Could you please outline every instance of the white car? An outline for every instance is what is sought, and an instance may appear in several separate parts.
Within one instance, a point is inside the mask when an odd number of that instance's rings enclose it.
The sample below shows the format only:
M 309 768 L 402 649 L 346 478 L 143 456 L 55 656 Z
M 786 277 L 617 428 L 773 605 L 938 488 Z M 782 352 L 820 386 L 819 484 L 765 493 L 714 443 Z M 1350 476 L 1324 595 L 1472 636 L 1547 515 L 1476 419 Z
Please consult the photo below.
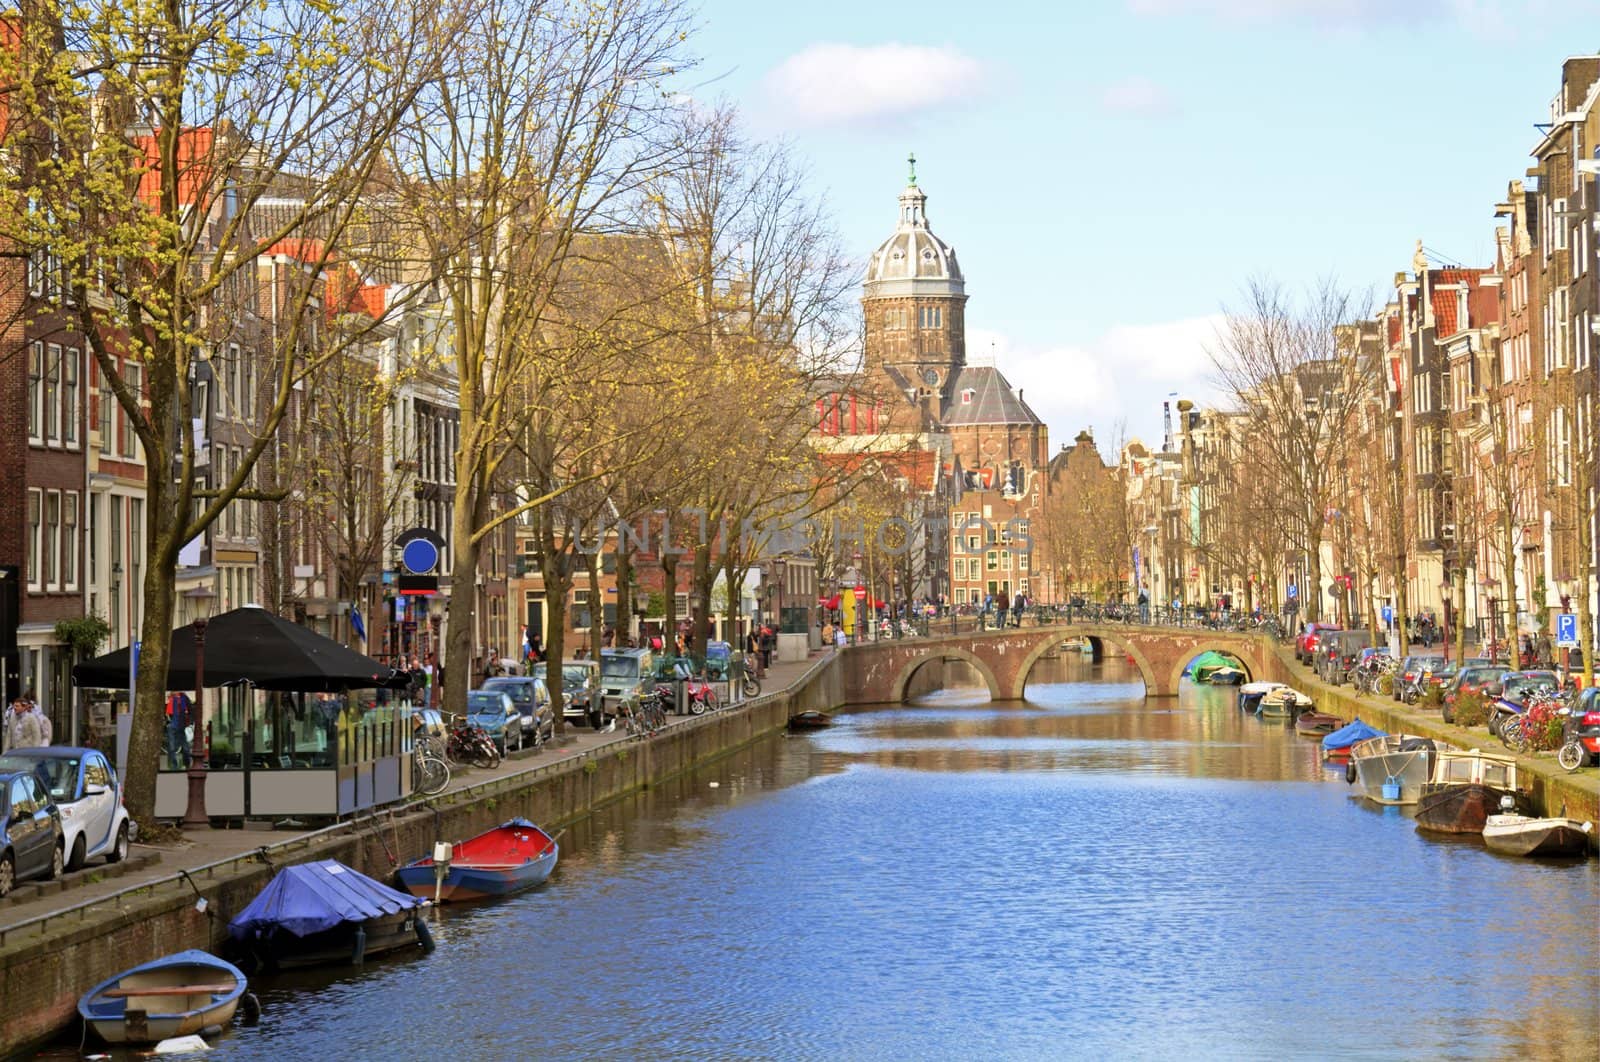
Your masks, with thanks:
M 0 756 L 0 770 L 31 770 L 44 782 L 61 813 L 67 870 L 78 869 L 89 859 L 103 856 L 108 864 L 126 859 L 135 828 L 124 806 L 121 785 L 112 767 L 101 752 L 87 748 L 51 746 L 13 749 Z

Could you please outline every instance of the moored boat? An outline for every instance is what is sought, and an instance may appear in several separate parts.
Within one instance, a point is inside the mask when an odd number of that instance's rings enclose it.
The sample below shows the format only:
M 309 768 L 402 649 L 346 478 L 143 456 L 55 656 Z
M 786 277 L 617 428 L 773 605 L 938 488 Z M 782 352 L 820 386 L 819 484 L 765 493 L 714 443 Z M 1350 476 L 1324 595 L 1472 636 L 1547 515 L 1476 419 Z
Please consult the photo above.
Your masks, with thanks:
M 1211 685 L 1241 685 L 1246 677 L 1244 670 L 1234 667 L 1220 667 L 1212 671 L 1207 679 Z
M 229 925 L 235 947 L 253 963 L 268 969 L 339 963 L 360 964 L 367 956 L 407 946 L 432 951 L 432 935 L 418 913 L 423 901 L 416 896 L 397 891 L 332 859 L 285 867 Z
M 213 1034 L 231 1022 L 248 985 L 245 975 L 234 965 L 200 950 L 187 950 L 133 967 L 97 985 L 78 1000 L 78 1010 L 84 1021 L 107 1044 L 150 1044 L 167 1039 L 194 1034 Z
M 1263 696 L 1275 689 L 1282 688 L 1285 684 L 1271 681 L 1260 681 L 1242 684 L 1238 689 L 1237 696 L 1237 703 L 1240 710 L 1252 713 L 1256 711 Z
M 1490 815 L 1506 805 L 1502 802 L 1508 798 L 1512 803 L 1506 810 L 1514 811 L 1523 798 L 1517 787 L 1517 767 L 1514 757 L 1496 752 L 1486 752 L 1476 749 L 1465 750 L 1446 747 L 1438 750 L 1429 781 L 1423 785 L 1415 816 L 1418 829 L 1440 833 L 1481 834 Z
M 1431 776 L 1436 745 L 1431 739 L 1403 734 L 1388 734 L 1368 738 L 1350 746 L 1351 767 L 1364 796 L 1377 803 L 1388 805 L 1407 805 L 1417 803 L 1424 785 Z
M 794 731 L 819 729 L 831 726 L 833 721 L 830 715 L 823 712 L 814 710 L 807 710 L 796 714 L 790 717 L 787 724 L 789 730 Z
M 1283 717 L 1296 716 L 1313 707 L 1314 702 L 1309 696 L 1288 686 L 1282 686 L 1267 693 L 1261 697 L 1256 710 L 1258 715 L 1265 717 Z
M 1371 737 L 1382 736 L 1383 732 L 1356 718 L 1344 726 L 1325 736 L 1321 742 L 1324 758 L 1348 757 L 1352 746 Z M 1353 771 L 1347 777 L 1353 784 L 1354 776 Z
M 1563 817 L 1538 818 L 1512 813 L 1488 815 L 1482 834 L 1486 846 L 1495 851 L 1511 855 L 1537 857 L 1572 856 L 1583 854 L 1587 849 L 1593 827 L 1591 823 Z
M 1333 733 L 1343 725 L 1343 720 L 1333 715 L 1311 711 L 1304 711 L 1296 718 L 1295 727 L 1297 734 L 1318 737 Z
M 396 874 L 401 884 L 414 896 L 433 897 L 436 893 L 442 902 L 474 900 L 510 894 L 539 885 L 549 878 L 558 860 L 559 847 L 553 837 L 527 819 L 517 818 L 467 840 L 452 845 L 448 862 L 439 864 L 443 873 L 442 881 L 436 884 L 436 864 L 433 857 L 425 857 L 397 869 Z

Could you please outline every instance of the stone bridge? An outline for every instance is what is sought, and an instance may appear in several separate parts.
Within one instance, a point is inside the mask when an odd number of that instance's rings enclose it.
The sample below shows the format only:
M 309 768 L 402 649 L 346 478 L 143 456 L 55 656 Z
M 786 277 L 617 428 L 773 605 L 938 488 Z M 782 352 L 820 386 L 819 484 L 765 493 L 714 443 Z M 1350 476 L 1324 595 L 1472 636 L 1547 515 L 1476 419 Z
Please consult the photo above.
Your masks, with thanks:
M 982 677 L 993 699 L 1021 699 L 1033 665 L 1068 639 L 1089 639 L 1097 661 L 1107 652 L 1126 654 L 1139 670 L 1149 696 L 1176 696 L 1184 666 L 1205 650 L 1215 650 L 1239 659 L 1250 680 L 1284 679 L 1269 636 L 1197 628 L 1083 622 L 1058 624 L 866 643 L 846 648 L 844 655 L 845 697 L 853 703 L 899 703 L 913 674 L 924 665 L 960 660 L 974 667 Z

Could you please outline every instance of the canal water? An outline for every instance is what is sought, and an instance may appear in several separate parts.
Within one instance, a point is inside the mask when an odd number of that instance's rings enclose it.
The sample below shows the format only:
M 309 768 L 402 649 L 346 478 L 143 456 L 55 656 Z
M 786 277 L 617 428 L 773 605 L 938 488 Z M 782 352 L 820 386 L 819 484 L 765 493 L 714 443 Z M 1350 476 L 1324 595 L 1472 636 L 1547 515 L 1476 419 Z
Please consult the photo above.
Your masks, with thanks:
M 1097 665 L 1072 656 L 1040 665 L 1023 702 L 991 703 L 976 689 L 939 689 L 906 706 L 847 710 L 830 731 L 768 740 L 699 773 L 607 809 L 562 837 L 562 862 L 546 887 L 504 902 L 439 911 L 437 952 L 259 983 L 264 1022 L 220 1039 L 212 1059 L 395 1058 L 903 1059 L 908 1058 L 1595 1058 L 1600 1052 L 1600 875 L 1594 861 L 1546 863 L 1497 857 L 1476 844 L 1421 837 L 1404 814 L 1356 800 L 1341 773 L 1323 769 L 1315 742 L 1236 710 L 1232 689 L 1187 687 L 1178 699 L 1145 701 L 1137 673 L 1120 661 Z

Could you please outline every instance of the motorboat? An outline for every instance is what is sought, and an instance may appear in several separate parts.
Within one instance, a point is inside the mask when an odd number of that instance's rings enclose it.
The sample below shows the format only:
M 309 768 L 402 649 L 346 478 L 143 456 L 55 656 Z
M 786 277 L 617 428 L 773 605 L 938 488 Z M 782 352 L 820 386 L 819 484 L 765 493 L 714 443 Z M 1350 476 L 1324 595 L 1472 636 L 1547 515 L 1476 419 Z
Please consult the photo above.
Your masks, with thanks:
M 1206 680 L 1213 685 L 1238 685 L 1242 684 L 1246 676 L 1245 672 L 1240 668 L 1225 666 L 1212 670 Z
M 1258 715 L 1265 717 L 1286 717 L 1297 716 L 1313 707 L 1314 703 L 1311 697 L 1288 686 L 1282 686 L 1267 693 L 1260 698 L 1256 711 Z
M 1407 805 L 1417 803 L 1424 785 L 1432 775 L 1436 744 L 1432 739 L 1404 734 L 1388 734 L 1368 738 L 1350 746 L 1350 756 L 1352 773 L 1364 796 L 1377 803 L 1388 805 Z
M 190 1035 L 214 1035 L 232 1021 L 248 986 L 246 976 L 237 967 L 204 951 L 187 950 L 135 966 L 95 986 L 79 999 L 78 1010 L 85 1023 L 107 1044 L 153 1044 L 163 1040 Z
M 542 884 L 551 875 L 559 857 L 559 845 L 550 834 L 526 819 L 516 818 L 467 840 L 448 846 L 448 858 L 423 857 L 396 870 L 398 881 L 414 896 L 435 897 L 444 902 L 475 900 L 506 895 Z
M 1321 737 L 1332 733 L 1344 725 L 1344 721 L 1337 716 L 1313 711 L 1304 711 L 1296 718 L 1295 725 L 1296 733 L 1304 736 Z
M 1487 816 L 1482 835 L 1486 846 L 1495 851 L 1510 855 L 1540 857 L 1581 855 L 1587 851 L 1593 829 L 1593 823 L 1562 817 L 1540 818 L 1517 814 L 1510 808 L 1510 798 L 1502 798 L 1503 813 Z
M 1437 750 L 1433 770 L 1419 797 L 1415 819 L 1419 830 L 1459 834 L 1482 834 L 1488 817 L 1508 799 L 1513 802 L 1506 810 L 1514 812 L 1523 799 L 1517 785 L 1517 765 L 1514 757 L 1502 753 L 1445 747 Z
M 1276 689 L 1283 688 L 1285 684 L 1271 681 L 1259 681 L 1242 684 L 1238 687 L 1237 696 L 1238 707 L 1243 711 L 1255 713 L 1263 696 Z
M 416 896 L 400 892 L 332 859 L 284 867 L 230 924 L 230 933 L 237 950 L 259 968 L 278 969 L 327 964 L 361 964 L 366 957 L 406 946 L 432 952 L 432 934 L 417 912 L 424 902 Z

